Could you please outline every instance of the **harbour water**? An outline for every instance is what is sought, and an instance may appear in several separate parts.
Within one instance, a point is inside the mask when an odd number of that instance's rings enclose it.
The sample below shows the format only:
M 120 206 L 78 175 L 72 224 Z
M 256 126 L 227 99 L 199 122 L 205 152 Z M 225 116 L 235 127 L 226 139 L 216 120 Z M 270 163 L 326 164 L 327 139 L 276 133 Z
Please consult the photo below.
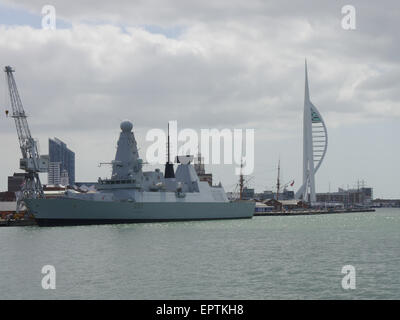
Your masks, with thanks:
M 0 229 L 0 299 L 215 299 L 400 299 L 400 209 L 379 209 L 375 212 L 306 216 L 255 217 L 250 220 L 234 220 L 67 227 L 5 227 Z M 41 271 L 44 265 L 53 265 L 56 270 L 56 290 L 43 290 L 41 283 L 43 275 Z M 343 290 L 341 283 L 344 276 L 341 272 L 344 265 L 353 265 L 356 270 L 356 289 Z

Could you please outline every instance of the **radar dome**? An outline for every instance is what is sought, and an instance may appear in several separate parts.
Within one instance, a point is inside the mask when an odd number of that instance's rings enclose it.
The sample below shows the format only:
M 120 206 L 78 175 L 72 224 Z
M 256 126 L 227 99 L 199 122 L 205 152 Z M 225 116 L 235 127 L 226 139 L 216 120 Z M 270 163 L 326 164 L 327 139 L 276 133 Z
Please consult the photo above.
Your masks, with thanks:
M 123 132 L 130 132 L 132 130 L 133 126 L 132 122 L 129 121 L 129 120 L 125 120 L 121 122 L 120 127 Z

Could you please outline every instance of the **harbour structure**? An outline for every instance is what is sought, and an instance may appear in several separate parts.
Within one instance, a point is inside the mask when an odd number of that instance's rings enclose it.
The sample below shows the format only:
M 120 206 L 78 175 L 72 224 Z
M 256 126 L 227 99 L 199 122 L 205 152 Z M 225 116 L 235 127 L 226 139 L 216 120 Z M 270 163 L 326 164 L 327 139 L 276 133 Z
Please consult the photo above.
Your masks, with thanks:
M 302 200 L 297 200 L 295 199 L 285 200 L 270 199 L 262 202 L 268 206 L 275 208 L 274 209 L 274 210 L 279 211 L 283 211 L 297 209 L 303 209 L 307 206 L 306 205 Z
M 26 178 L 26 174 L 24 173 L 14 173 L 13 176 L 8 176 L 8 192 L 20 192 L 23 185 Z
M 242 191 L 242 200 L 249 200 L 254 199 L 255 193 L 255 189 L 253 188 L 249 188 L 245 186 Z
M 287 187 L 283 187 L 283 190 L 277 195 L 277 193 L 271 190 L 264 190 L 263 192 L 257 193 L 254 194 L 254 198 L 255 198 L 261 201 L 272 199 L 287 200 L 295 199 L 294 198 L 294 191 L 290 190 L 287 189 Z
M 39 226 L 58 225 L 108 224 L 122 223 L 191 220 L 231 219 L 252 218 L 255 206 L 254 202 L 239 201 L 230 203 L 222 186 L 210 186 L 206 181 L 200 181 L 192 164 L 194 157 L 189 155 L 177 156 L 178 166 L 175 173 L 170 159 L 167 160 L 170 166 L 166 166 L 165 176 L 158 168 L 153 171 L 142 171 L 143 162 L 139 155 L 135 137 L 132 131 L 133 125 L 130 121 L 123 121 L 120 126 L 121 130 L 115 158 L 111 163 L 112 167 L 112 174 L 110 178 L 104 179 L 99 178 L 96 187 L 97 191 L 81 193 L 74 190 L 67 190 L 64 196 L 50 199 L 27 199 L 26 203 L 30 213 L 34 215 Z
M 52 139 L 50 138 L 48 143 L 49 147 L 49 161 L 48 184 L 61 184 L 61 180 L 63 180 L 63 185 L 65 185 L 65 178 L 67 178 L 67 184 L 74 185 L 75 181 L 75 153 L 67 147 L 66 143 L 57 138 Z
M 275 191 L 269 190 L 265 190 L 262 192 L 256 192 L 254 188 L 249 188 L 245 186 L 243 189 L 242 194 L 242 200 L 251 200 L 253 199 L 259 201 L 263 201 L 277 198 L 277 194 Z M 294 191 L 290 190 L 289 190 L 285 187 L 284 186 L 282 190 L 278 195 L 278 199 L 281 200 L 289 200 L 294 199 Z M 240 196 L 235 192 L 228 192 L 227 194 L 229 199 L 236 199 Z
M 340 203 L 344 205 L 344 207 L 358 207 L 356 206 L 368 207 L 372 206 L 373 202 L 373 188 L 364 186 L 348 189 L 338 188 L 337 192 L 316 193 L 317 202 L 322 206 L 326 204 L 335 203 Z
M 374 199 L 372 203 L 372 206 L 378 208 L 392 208 L 390 207 L 400 208 L 400 199 L 383 199 L 377 198 L 379 199 Z
M 32 137 L 27 118 L 17 87 L 15 79 L 13 74 L 15 70 L 10 66 L 6 66 L 4 69 L 8 86 L 11 109 L 12 110 L 11 117 L 14 119 L 18 137 L 22 157 L 19 162 L 20 168 L 25 171 L 25 178 L 20 191 L 16 193 L 17 201 L 17 206 L 16 211 L 19 212 L 24 206 L 24 202 L 26 198 L 35 199 L 44 197 L 43 188 L 39 176 L 39 172 L 47 172 L 48 170 L 49 157 L 46 155 L 40 155 L 36 140 Z M 6 117 L 9 113 L 9 110 L 6 110 Z
M 313 203 L 317 202 L 316 201 L 315 175 L 319 168 L 326 154 L 328 143 L 328 137 L 326 125 L 321 115 L 310 99 L 308 77 L 307 62 L 305 62 L 305 90 L 304 103 L 303 126 L 303 183 L 296 193 L 294 198 Z

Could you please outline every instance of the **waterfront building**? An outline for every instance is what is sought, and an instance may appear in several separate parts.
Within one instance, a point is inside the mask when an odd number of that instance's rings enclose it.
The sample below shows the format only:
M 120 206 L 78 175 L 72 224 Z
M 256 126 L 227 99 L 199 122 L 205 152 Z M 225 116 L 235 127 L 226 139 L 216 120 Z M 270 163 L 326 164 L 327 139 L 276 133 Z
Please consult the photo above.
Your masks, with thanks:
M 316 194 L 316 199 L 318 203 L 322 204 L 327 203 L 327 204 L 332 203 L 342 203 L 345 207 L 366 206 L 372 206 L 373 194 L 373 189 L 369 187 L 360 187 L 362 188 L 350 189 L 344 190 L 346 189 L 339 188 L 337 192 L 319 193 Z
M 247 200 L 254 199 L 255 197 L 255 190 L 252 188 L 250 188 L 244 187 L 242 193 L 242 200 Z
M 308 80 L 307 62 L 305 65 L 305 94 L 304 103 L 303 126 L 303 183 L 295 195 L 296 199 L 301 199 L 305 200 L 309 199 L 311 203 L 317 202 L 315 186 L 315 175 L 321 164 L 326 154 L 328 142 L 328 138 L 326 126 L 321 115 L 310 99 Z
M 307 204 L 301 200 L 292 199 L 290 200 L 281 200 L 271 199 L 264 201 L 264 205 L 265 203 L 266 205 L 274 208 L 274 210 L 280 211 L 285 210 L 297 210 L 307 208 Z
M 0 202 L 14 202 L 16 201 L 16 197 L 15 192 L 6 191 L 4 192 L 0 192 Z
M 270 190 L 266 190 L 261 193 L 256 193 L 253 197 L 261 201 L 272 199 L 276 199 L 277 197 L 277 193 Z M 294 195 L 294 191 L 288 190 L 285 187 L 282 192 L 279 193 L 278 198 L 281 200 L 289 200 L 294 199 L 295 193 Z
M 373 207 L 381 208 L 382 207 L 388 208 L 389 207 L 393 207 L 400 208 L 400 199 L 378 199 L 380 198 L 373 200 Z
M 272 192 L 272 190 L 266 190 L 261 193 L 256 194 L 256 198 L 262 201 L 264 200 L 273 199 L 276 197 L 276 193 Z
M 68 176 L 68 184 L 72 186 L 75 182 L 75 153 L 69 149 L 68 149 L 66 144 L 60 140 L 56 138 L 52 139 L 49 139 L 49 156 L 50 162 L 49 166 L 48 181 L 49 184 L 61 184 L 61 174 L 63 173 L 65 179 L 66 174 L 62 172 L 66 171 Z
M 14 173 L 13 176 L 8 176 L 8 192 L 16 192 L 20 191 L 23 184 L 25 180 L 25 173 Z
M 256 202 L 255 209 L 255 213 L 265 213 L 270 212 L 276 209 L 272 206 L 269 206 L 261 202 Z

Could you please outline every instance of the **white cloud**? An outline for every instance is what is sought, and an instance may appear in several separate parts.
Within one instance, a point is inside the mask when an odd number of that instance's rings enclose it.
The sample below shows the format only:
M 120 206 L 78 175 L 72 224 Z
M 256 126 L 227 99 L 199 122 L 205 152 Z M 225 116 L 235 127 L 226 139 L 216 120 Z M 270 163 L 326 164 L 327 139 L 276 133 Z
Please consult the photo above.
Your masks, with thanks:
M 295 6 L 291 2 L 237 1 L 225 1 L 206 6 L 197 1 L 121 1 L 117 2 L 87 1 L 74 5 L 59 1 L 54 1 L 58 16 L 72 23 L 72 28 L 46 31 L 26 26 L 0 26 L 0 62 L 15 66 L 17 83 L 35 136 L 57 136 L 79 150 L 82 137 L 92 144 L 80 150 L 79 165 L 95 177 L 91 164 L 83 155 L 86 150 L 99 160 L 105 160 L 93 144 L 96 139 L 107 141 L 107 149 L 114 150 L 111 142 L 116 139 L 119 120 L 130 118 L 142 133 L 146 128 L 165 127 L 168 120 L 178 120 L 179 126 L 198 128 L 256 128 L 256 138 L 262 150 L 264 141 L 285 142 L 296 137 L 299 142 L 304 84 L 304 58 L 308 57 L 311 98 L 328 123 L 328 129 L 400 117 L 398 88 L 399 60 L 394 51 L 399 42 L 395 31 L 399 26 L 396 16 L 387 15 L 381 7 L 356 1 L 358 28 L 354 31 L 344 31 L 340 25 L 340 4 L 330 1 L 323 4 L 307 1 Z M 148 25 L 156 25 L 162 28 L 181 27 L 179 34 L 173 38 L 149 31 Z M 289 167 L 290 175 L 300 175 L 301 148 L 288 152 L 290 158 L 297 159 Z M 42 2 L 33 0 L 13 2 L 34 12 L 40 12 Z M 2 135 L 14 130 L 2 124 L 0 131 Z M 267 159 L 270 153 L 260 150 L 260 158 Z M 14 151 L 9 156 L 18 157 Z

